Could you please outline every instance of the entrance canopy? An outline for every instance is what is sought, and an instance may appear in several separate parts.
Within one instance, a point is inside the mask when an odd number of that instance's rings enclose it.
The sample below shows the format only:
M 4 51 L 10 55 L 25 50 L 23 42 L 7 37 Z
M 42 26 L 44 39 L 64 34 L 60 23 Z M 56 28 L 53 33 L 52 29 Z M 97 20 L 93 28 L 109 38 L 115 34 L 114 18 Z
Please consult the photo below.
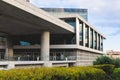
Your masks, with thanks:
M 39 34 L 43 31 L 51 31 L 49 32 L 54 34 L 58 33 L 60 34 L 65 33 L 73 33 L 75 32 L 73 27 L 66 23 L 62 21 L 57 18 L 50 15 L 46 12 L 36 7 L 29 3 L 22 0 L 0 0 L 0 32 L 3 33 L 9 34 L 12 35 L 20 35 L 35 34 Z

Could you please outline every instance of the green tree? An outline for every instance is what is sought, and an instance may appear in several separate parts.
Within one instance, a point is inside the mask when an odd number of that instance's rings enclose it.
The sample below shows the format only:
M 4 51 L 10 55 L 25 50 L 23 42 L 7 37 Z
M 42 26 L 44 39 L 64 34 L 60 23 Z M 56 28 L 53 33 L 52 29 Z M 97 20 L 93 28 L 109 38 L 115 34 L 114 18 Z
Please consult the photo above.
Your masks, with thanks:
M 93 65 L 97 65 L 106 64 L 111 64 L 115 65 L 115 68 L 120 68 L 120 58 L 118 58 L 114 59 L 106 56 L 101 56 L 97 58 L 93 63 Z
M 113 59 L 113 63 L 117 69 L 118 68 L 120 67 L 120 58 L 115 58 L 117 59 Z
M 101 56 L 97 58 L 93 63 L 94 65 L 105 64 L 113 64 L 114 62 L 112 58 L 105 56 Z

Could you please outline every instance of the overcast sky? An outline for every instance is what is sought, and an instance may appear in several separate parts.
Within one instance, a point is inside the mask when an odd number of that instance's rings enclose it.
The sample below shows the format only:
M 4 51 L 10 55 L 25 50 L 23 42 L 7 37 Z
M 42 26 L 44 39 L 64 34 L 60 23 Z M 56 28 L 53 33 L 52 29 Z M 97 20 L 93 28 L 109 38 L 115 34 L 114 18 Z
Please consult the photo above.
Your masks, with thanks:
M 107 38 L 104 42 L 104 51 L 109 50 L 120 50 L 120 0 L 31 0 L 32 3 L 39 7 L 44 7 L 61 8 L 83 8 L 88 9 L 88 21 L 91 25 L 95 26 L 98 30 L 104 34 L 105 34 L 106 38 Z

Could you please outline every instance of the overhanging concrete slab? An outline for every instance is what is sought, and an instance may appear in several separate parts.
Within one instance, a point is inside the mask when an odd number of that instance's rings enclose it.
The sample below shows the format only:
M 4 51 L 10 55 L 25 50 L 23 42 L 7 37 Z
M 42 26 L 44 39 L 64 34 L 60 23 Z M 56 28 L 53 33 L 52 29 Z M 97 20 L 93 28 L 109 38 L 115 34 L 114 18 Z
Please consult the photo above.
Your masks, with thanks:
M 60 33 L 58 34 L 65 33 L 69 33 L 73 34 L 75 32 L 74 28 L 70 25 L 58 19 L 57 18 L 50 15 L 44 11 L 36 7 L 29 3 L 22 0 L 0 0 L 0 32 L 13 35 L 17 35 L 32 34 L 39 34 L 43 31 L 49 31 L 54 34 L 55 33 Z

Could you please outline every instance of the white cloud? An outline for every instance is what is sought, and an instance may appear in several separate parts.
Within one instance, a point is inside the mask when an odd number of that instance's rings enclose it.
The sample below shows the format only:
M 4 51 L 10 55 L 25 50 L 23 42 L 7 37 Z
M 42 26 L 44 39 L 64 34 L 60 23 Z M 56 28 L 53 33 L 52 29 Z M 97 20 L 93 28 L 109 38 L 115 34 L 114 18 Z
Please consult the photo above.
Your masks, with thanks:
M 35 3 L 37 6 L 42 7 L 72 7 L 85 8 L 89 9 L 90 12 L 97 13 L 95 12 L 99 13 L 103 13 L 102 12 L 107 10 L 112 9 L 113 5 L 114 5 L 118 4 L 118 8 L 119 6 L 120 1 L 118 0 L 112 1 L 114 0 L 108 0 L 110 1 L 106 0 L 68 0 L 70 1 L 66 0 L 31 0 L 31 2 Z

